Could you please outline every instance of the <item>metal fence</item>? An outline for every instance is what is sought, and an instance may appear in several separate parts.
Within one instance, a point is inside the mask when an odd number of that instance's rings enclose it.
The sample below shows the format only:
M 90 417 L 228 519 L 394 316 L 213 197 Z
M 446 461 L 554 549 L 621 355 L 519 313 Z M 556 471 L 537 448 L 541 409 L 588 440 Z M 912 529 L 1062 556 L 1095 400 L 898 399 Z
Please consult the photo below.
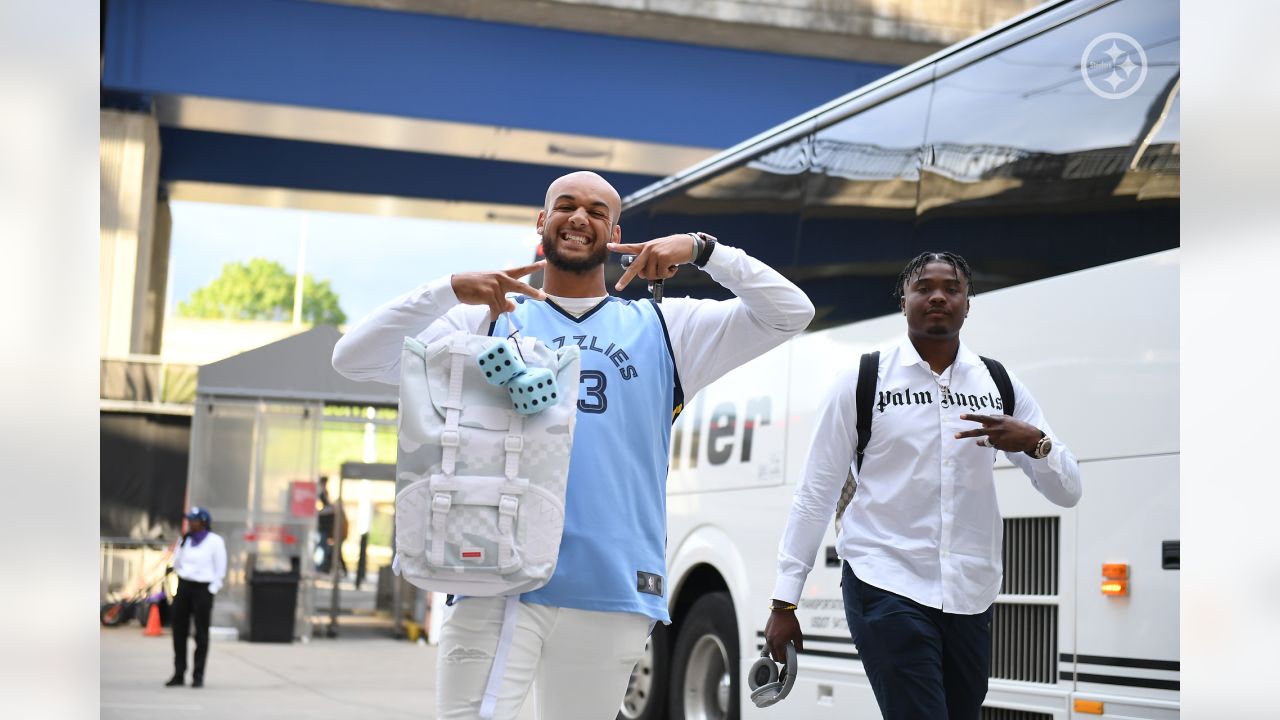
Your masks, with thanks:
M 101 538 L 100 543 L 100 603 L 113 594 L 129 596 L 143 589 L 163 576 L 167 555 L 171 544 L 160 540 L 140 540 L 125 538 Z

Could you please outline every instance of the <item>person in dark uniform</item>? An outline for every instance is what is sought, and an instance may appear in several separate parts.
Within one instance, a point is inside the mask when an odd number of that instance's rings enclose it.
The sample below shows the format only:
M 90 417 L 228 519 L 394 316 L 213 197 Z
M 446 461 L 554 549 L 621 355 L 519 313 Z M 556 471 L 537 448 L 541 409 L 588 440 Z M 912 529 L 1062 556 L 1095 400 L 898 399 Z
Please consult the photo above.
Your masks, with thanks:
M 317 531 L 322 555 L 316 569 L 324 575 L 330 575 L 335 557 L 339 565 L 339 572 L 342 577 L 346 577 L 347 569 L 341 549 L 348 533 L 348 526 L 345 513 L 339 505 L 331 501 L 328 491 L 328 478 L 321 475 L 320 482 L 319 499 L 321 507 L 317 515 Z M 336 532 L 341 535 L 340 539 L 335 536 Z
M 193 507 L 186 515 L 188 530 L 174 551 L 172 568 L 179 581 L 172 608 L 172 631 L 174 654 L 174 674 L 165 686 L 172 687 L 183 685 L 187 663 L 187 640 L 191 622 L 194 618 L 196 644 L 192 677 L 192 688 L 202 688 L 208 650 L 210 620 L 214 597 L 223 584 L 227 565 L 225 544 L 222 538 L 210 530 L 211 516 L 205 508 Z

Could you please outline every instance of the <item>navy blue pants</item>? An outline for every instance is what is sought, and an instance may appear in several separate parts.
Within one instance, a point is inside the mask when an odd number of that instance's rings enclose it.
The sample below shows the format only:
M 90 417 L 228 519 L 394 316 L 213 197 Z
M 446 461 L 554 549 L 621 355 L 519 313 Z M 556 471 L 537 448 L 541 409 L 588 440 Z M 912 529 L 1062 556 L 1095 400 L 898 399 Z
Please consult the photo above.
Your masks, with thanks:
M 993 607 L 977 615 L 958 615 L 925 606 L 902 596 L 868 585 L 857 578 L 848 563 L 843 563 L 842 585 L 847 621 L 883 717 L 887 720 L 978 720 L 982 703 L 987 691 L 991 649 L 991 624 Z

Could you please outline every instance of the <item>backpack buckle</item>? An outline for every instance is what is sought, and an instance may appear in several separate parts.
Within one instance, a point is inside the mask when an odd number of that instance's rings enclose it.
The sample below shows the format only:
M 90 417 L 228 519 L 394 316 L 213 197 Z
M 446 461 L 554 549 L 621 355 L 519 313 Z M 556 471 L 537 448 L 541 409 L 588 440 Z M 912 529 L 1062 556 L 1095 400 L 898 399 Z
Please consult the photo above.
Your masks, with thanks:
M 447 513 L 451 507 L 451 496 L 449 493 L 439 492 L 433 496 L 432 507 L 433 513 Z
M 518 510 L 519 502 L 517 497 L 510 495 L 503 495 L 500 499 L 498 508 L 499 514 L 509 516 L 515 516 Z

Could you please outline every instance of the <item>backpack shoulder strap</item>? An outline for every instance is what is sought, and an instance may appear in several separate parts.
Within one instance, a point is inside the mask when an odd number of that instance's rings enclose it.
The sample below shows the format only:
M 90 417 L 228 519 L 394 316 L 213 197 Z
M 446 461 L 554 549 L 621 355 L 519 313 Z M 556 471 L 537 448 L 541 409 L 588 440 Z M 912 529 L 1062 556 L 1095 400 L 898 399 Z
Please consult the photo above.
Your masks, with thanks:
M 859 472 L 862 464 L 863 455 L 871 434 L 872 409 L 878 376 L 879 351 L 872 351 L 861 356 L 858 380 L 855 390 L 857 443 L 855 462 Z
M 858 379 L 855 389 L 855 406 L 857 414 L 856 426 L 857 438 L 855 464 L 860 474 L 864 451 L 869 441 L 871 431 L 873 402 L 878 378 L 879 352 L 874 351 L 861 356 Z M 849 471 L 838 499 L 834 519 L 837 535 L 841 531 L 840 518 L 852 500 L 857 488 L 857 481 Z
M 979 356 L 986 366 L 998 389 L 1002 402 L 1004 415 L 1013 416 L 1015 408 L 1015 396 L 1010 378 L 1005 368 L 999 361 L 987 357 Z

